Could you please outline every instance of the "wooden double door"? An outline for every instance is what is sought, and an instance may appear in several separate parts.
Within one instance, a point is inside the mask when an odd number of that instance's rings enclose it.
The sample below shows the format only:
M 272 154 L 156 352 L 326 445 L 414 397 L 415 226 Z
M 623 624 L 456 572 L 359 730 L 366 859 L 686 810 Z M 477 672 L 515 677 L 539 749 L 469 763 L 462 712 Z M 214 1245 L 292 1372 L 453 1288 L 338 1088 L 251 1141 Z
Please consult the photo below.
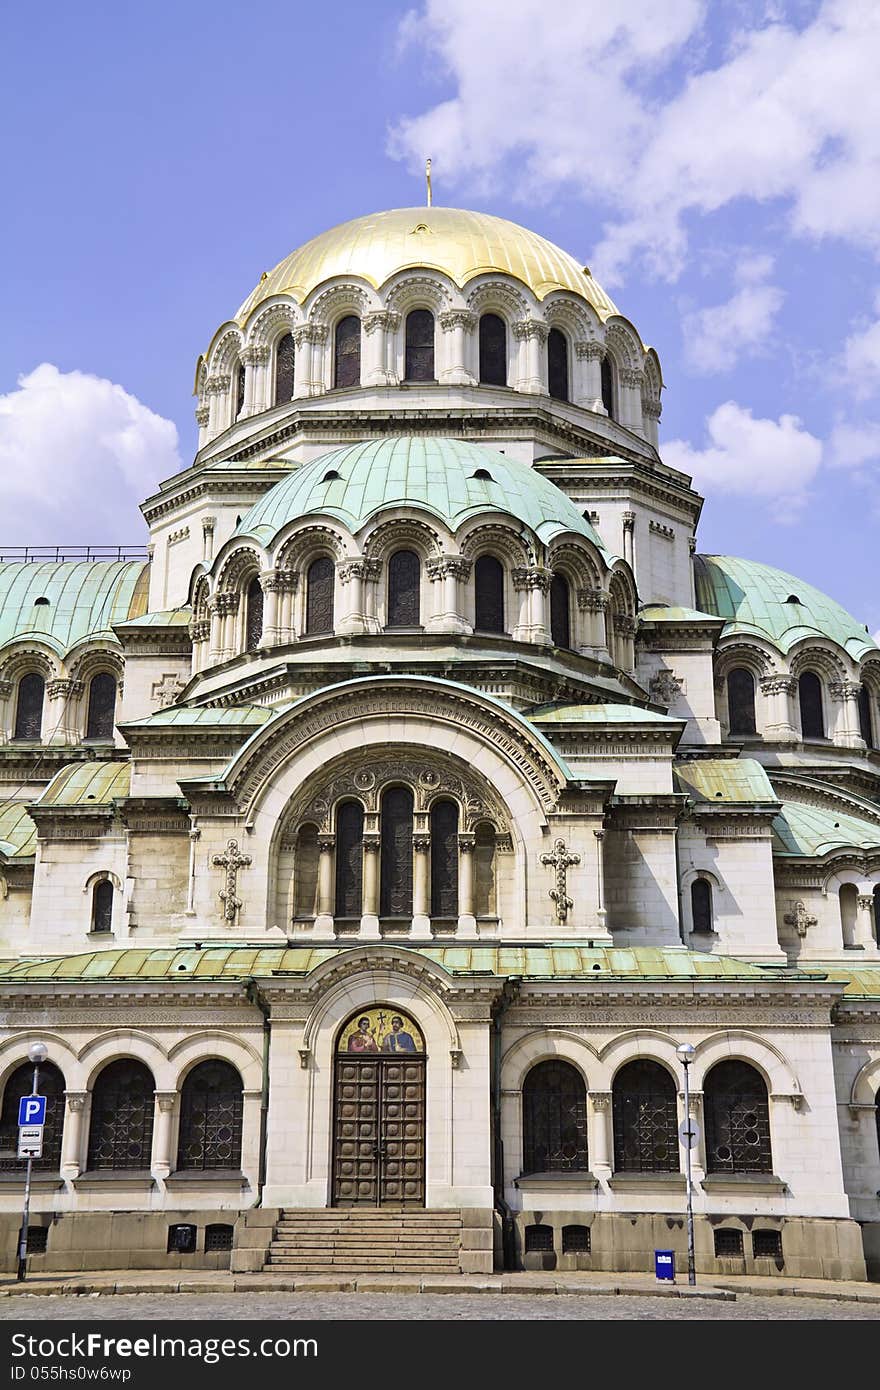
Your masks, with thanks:
M 390 1056 L 338 1056 L 336 1061 L 333 1126 L 333 1184 L 332 1201 L 334 1206 L 397 1207 L 425 1207 L 425 1057 Z

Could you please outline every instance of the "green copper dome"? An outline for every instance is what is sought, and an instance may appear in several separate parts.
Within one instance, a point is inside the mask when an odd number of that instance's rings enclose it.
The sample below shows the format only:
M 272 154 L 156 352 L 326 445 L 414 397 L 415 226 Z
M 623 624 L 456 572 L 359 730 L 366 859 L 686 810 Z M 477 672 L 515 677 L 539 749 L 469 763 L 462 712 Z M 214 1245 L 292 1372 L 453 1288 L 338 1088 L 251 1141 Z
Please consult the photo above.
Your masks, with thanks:
M 766 638 L 785 654 L 803 639 L 820 636 L 831 640 L 844 648 L 856 662 L 869 652 L 877 649 L 866 628 L 833 600 L 811 585 L 783 571 L 757 562 L 727 556 L 699 555 L 694 557 L 697 605 L 727 621 L 721 635 L 748 634 Z
M 401 437 L 346 446 L 315 459 L 276 485 L 243 517 L 237 533 L 250 535 L 268 546 L 286 523 L 311 513 L 334 516 L 354 534 L 375 514 L 390 506 L 404 505 L 425 511 L 446 524 L 454 532 L 468 518 L 479 513 L 502 512 L 531 529 L 545 544 L 560 532 L 574 532 L 590 540 L 600 551 L 606 547 L 566 494 L 528 465 L 513 461 L 500 452 L 460 440 Z

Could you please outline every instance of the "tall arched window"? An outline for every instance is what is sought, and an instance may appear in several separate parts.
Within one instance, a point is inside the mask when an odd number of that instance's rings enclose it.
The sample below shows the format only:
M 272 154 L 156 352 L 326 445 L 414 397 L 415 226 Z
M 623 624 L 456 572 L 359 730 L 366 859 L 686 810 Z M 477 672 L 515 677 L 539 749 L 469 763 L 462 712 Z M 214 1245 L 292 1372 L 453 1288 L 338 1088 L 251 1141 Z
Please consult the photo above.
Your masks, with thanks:
M 691 897 L 692 931 L 697 932 L 713 932 L 713 909 L 711 884 L 707 879 L 699 877 L 693 880 L 691 887 Z
M 413 906 L 413 794 L 406 787 L 391 787 L 382 795 L 381 810 L 380 914 L 387 918 L 411 918 Z
M 870 692 L 867 685 L 862 684 L 859 691 L 858 700 L 859 721 L 861 735 L 869 749 L 875 746 Z
M 335 333 L 334 374 L 334 387 L 338 388 L 358 386 L 360 382 L 361 334 L 361 324 L 358 316 L 350 315 L 340 320 L 336 326 Z
M 255 576 L 249 584 L 246 595 L 245 618 L 245 650 L 254 651 L 261 645 L 263 634 L 264 606 L 264 598 L 262 586 L 259 578 Z
M 482 555 L 476 561 L 474 569 L 475 595 L 475 630 L 484 632 L 502 634 L 505 630 L 504 595 L 504 568 L 494 556 Z
M 480 383 L 507 386 L 507 335 L 505 321 L 496 314 L 488 313 L 481 316 L 479 323 L 479 379 Z
M 180 1120 L 177 1161 L 177 1170 L 239 1170 L 241 1162 L 243 1099 L 242 1080 L 236 1068 L 224 1060 L 214 1059 L 197 1064 L 188 1074 L 181 1089 Z
M 547 345 L 548 365 L 548 388 L 550 397 L 563 401 L 569 401 L 569 379 L 568 344 L 565 335 L 554 327 L 549 333 Z
M 873 912 L 874 920 L 874 933 L 876 941 L 880 944 L 880 883 L 875 883 L 873 890 L 873 894 L 874 908 Z
M 484 822 L 476 827 L 474 851 L 474 912 L 477 917 L 493 917 L 497 915 L 495 870 L 496 836 L 494 827 L 489 823 Z
M 839 888 L 839 907 L 841 923 L 842 940 L 844 948 L 853 948 L 856 943 L 858 918 L 858 887 L 852 883 L 846 883 Z
M 240 361 L 234 369 L 233 378 L 233 411 L 232 415 L 233 421 L 237 420 L 243 408 L 245 395 L 245 366 Z
M 798 681 L 798 688 L 802 739 L 821 739 L 825 737 L 821 681 L 814 672 L 808 671 L 802 674 Z
M 753 674 L 746 668 L 734 668 L 727 675 L 727 693 L 729 724 L 730 735 L 746 735 L 756 733 L 755 692 L 755 684 Z
M 430 914 L 432 918 L 458 918 L 458 847 L 459 809 L 455 802 L 447 800 L 435 802 L 430 815 L 431 893 Z
M 109 933 L 112 929 L 112 922 L 114 898 L 114 886 L 109 877 L 98 881 L 93 887 L 92 898 L 91 931 L 95 933 Z
M 407 314 L 405 329 L 405 380 L 416 382 L 429 382 L 435 380 L 435 325 L 433 313 L 425 309 L 416 309 Z
M 414 627 L 419 624 L 420 612 L 420 564 L 418 556 L 411 550 L 400 550 L 391 556 L 388 566 L 388 576 L 387 627 Z
M 93 1089 L 88 1147 L 88 1169 L 93 1170 L 150 1170 L 154 1111 L 154 1081 L 150 1070 L 142 1063 L 133 1059 L 122 1059 L 106 1066 L 99 1075 Z
M 295 348 L 294 339 L 292 333 L 286 333 L 278 341 L 276 346 L 275 361 L 274 405 L 288 402 L 293 398 L 295 363 Z
M 656 1062 L 639 1060 L 625 1065 L 616 1075 L 613 1086 L 614 1169 L 619 1172 L 679 1172 L 679 1150 L 676 1087 L 668 1071 Z
M 602 402 L 609 418 L 615 419 L 614 369 L 610 356 L 606 353 L 601 360 L 601 392 Z
M 586 1087 L 578 1071 L 570 1064 L 555 1059 L 539 1063 L 531 1068 L 524 1081 L 522 1094 L 523 1110 L 523 1173 L 587 1171 L 588 1164 L 586 1102 Z
M 318 869 L 318 830 L 315 824 L 309 823 L 300 827 L 297 835 L 294 865 L 295 882 L 294 899 L 294 916 L 298 918 L 314 917 L 316 908 Z
M 347 801 L 338 808 L 336 820 L 336 858 L 334 919 L 360 919 L 363 909 L 363 842 L 364 810 L 360 802 Z
M 554 574 L 551 581 L 550 596 L 551 635 L 553 645 L 562 648 L 569 648 L 571 644 L 570 639 L 570 591 L 567 579 L 562 574 Z
M 312 562 L 308 569 L 306 577 L 306 612 L 305 630 L 308 635 L 332 632 L 334 623 L 334 600 L 335 568 L 333 563 L 328 557 L 320 557 Z
M 719 1063 L 711 1069 L 704 1081 L 704 1108 L 705 1112 L 707 1173 L 724 1173 L 772 1172 L 772 1162 L 767 1087 L 762 1077 L 755 1068 L 740 1060 L 729 1060 Z
M 14 731 L 14 738 L 19 739 L 35 740 L 41 737 L 45 683 L 42 675 L 32 672 L 22 677 L 18 685 Z
M 102 672 L 92 677 L 89 687 L 86 728 L 86 739 L 112 739 L 114 730 L 117 684 L 116 677 L 110 673 Z
M 38 1093 L 47 1097 L 46 1115 L 43 1130 L 43 1149 L 41 1158 L 33 1160 L 35 1171 L 57 1171 L 60 1164 L 64 1115 L 65 1078 L 57 1066 L 47 1062 L 40 1065 L 38 1077 Z M 20 1098 L 33 1094 L 34 1067 L 29 1061 L 25 1061 L 12 1072 L 6 1083 L 0 1115 L 0 1171 L 23 1174 L 23 1163 L 16 1157 L 18 1144 L 18 1115 Z

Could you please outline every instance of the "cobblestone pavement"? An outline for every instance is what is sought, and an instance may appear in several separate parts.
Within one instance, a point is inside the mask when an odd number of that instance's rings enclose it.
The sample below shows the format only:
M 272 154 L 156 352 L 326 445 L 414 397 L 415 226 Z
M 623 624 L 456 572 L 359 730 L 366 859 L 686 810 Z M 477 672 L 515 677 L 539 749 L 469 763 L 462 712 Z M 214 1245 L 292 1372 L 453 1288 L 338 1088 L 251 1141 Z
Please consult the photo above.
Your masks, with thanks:
M 738 1295 L 736 1301 L 724 1302 L 707 1299 L 584 1295 L 580 1296 L 482 1295 L 290 1294 L 269 1292 L 203 1295 L 177 1294 L 95 1296 L 24 1296 L 0 1301 L 0 1320 L 113 1320 L 184 1319 L 191 1320 L 246 1319 L 301 1320 L 321 1319 L 378 1320 L 717 1320 L 880 1320 L 880 1306 L 799 1297 Z

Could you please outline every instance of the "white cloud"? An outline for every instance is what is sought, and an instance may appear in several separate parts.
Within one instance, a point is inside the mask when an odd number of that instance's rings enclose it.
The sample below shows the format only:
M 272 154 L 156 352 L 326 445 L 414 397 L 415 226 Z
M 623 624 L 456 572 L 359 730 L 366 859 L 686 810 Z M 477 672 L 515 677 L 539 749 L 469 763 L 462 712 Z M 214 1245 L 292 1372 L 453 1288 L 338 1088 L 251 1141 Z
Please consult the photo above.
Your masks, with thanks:
M 833 428 L 829 441 L 828 462 L 833 467 L 857 471 L 861 470 L 868 464 L 880 464 L 880 423 L 872 422 L 851 423 L 841 422 Z
M 136 507 L 159 480 L 181 468 L 176 425 L 151 411 L 116 383 L 78 371 L 62 373 L 52 364 L 44 363 L 18 379 L 17 389 L 0 397 L 0 475 L 3 479 L 2 544 L 95 544 L 136 543 L 145 533 Z
M 408 14 L 402 32 L 405 41 L 418 43 L 454 84 L 455 95 L 420 114 L 401 119 L 390 137 L 390 151 L 417 166 L 431 153 L 440 184 L 465 183 L 485 190 L 504 180 L 524 199 L 551 196 L 567 186 L 611 215 L 601 242 L 589 261 L 599 276 L 612 284 L 636 252 L 658 274 L 672 279 L 680 270 L 686 245 L 685 215 L 712 212 L 736 199 L 785 200 L 792 232 L 813 237 L 836 236 L 880 250 L 880 87 L 875 73 L 880 31 L 880 9 L 875 0 L 825 0 L 812 20 L 799 28 L 770 14 L 742 25 L 738 8 L 708 7 L 696 0 L 629 0 L 625 7 L 598 0 L 423 0 L 422 10 Z M 727 52 L 715 66 L 695 71 L 705 51 L 703 25 L 707 11 L 715 25 L 727 25 Z
M 757 352 L 766 344 L 785 296 L 778 287 L 765 283 L 773 268 L 772 257 L 761 255 L 744 258 L 738 266 L 736 276 L 741 286 L 727 302 L 683 315 L 683 329 L 686 360 L 693 371 L 703 374 L 711 374 L 730 370 L 744 354 Z
M 872 322 L 866 324 L 846 339 L 843 355 L 843 368 L 847 383 L 855 395 L 862 398 L 871 395 L 880 388 L 880 316 Z M 875 307 L 880 315 L 880 293 L 875 300 Z
M 822 443 L 804 428 L 796 416 L 784 414 L 778 420 L 754 418 L 750 411 L 732 400 L 717 407 L 707 421 L 708 447 L 698 450 L 688 441 L 674 440 L 664 446 L 663 456 L 666 463 L 692 476 L 697 487 L 704 491 L 741 495 L 768 503 L 777 521 L 796 520 L 807 500 L 809 487 L 822 461 Z

